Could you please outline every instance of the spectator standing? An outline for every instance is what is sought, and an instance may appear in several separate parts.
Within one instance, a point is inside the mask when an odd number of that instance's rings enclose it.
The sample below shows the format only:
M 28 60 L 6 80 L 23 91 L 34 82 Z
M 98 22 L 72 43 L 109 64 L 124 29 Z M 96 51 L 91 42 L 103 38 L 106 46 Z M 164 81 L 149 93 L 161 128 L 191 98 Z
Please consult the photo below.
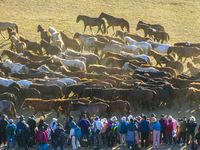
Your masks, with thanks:
M 13 120 L 11 119 L 10 118 L 9 123 L 6 128 L 7 140 L 7 145 L 8 149 L 10 145 L 9 146 L 10 142 L 10 139 L 12 139 L 12 145 L 14 149 L 15 145 L 15 134 L 17 129 L 15 125 L 13 124 Z
M 87 118 L 86 114 L 83 114 L 82 118 L 79 122 L 78 125 L 81 129 L 81 134 L 82 132 L 80 139 L 80 144 L 82 145 L 83 136 L 85 135 L 87 139 L 87 143 L 89 143 L 86 145 L 90 146 L 90 134 L 89 133 L 91 124 L 89 120 Z
M 134 121 L 132 117 L 130 120 L 130 122 L 131 123 L 127 124 L 127 135 L 126 139 L 128 142 L 128 149 L 130 149 L 130 145 L 133 145 L 135 140 L 135 136 L 134 131 L 136 131 L 138 129 L 136 125 L 135 126 Z
M 52 118 L 52 121 L 49 126 L 50 128 L 51 134 L 50 132 L 52 145 L 53 147 L 55 143 L 55 131 L 57 128 L 57 119 L 56 118 Z
M 160 136 L 161 126 L 159 122 L 159 120 L 158 122 L 156 118 L 152 118 L 152 123 L 150 127 L 153 132 L 153 148 L 156 148 L 156 142 L 157 144 L 157 148 L 159 148 L 160 144 Z
M 99 117 L 97 115 L 94 119 L 94 123 L 93 121 L 91 129 L 93 130 L 94 136 L 93 134 L 94 140 L 94 146 L 98 147 L 97 146 L 97 139 L 98 141 L 98 145 L 101 149 L 102 143 L 102 138 L 101 129 L 103 128 L 103 124 L 99 121 Z
M 166 130 L 165 132 L 166 128 L 165 121 L 165 117 L 163 113 L 161 116 L 161 120 L 160 118 L 159 122 L 161 126 L 160 139 L 160 144 L 162 140 L 163 139 L 163 143 L 166 143 Z M 163 137 L 164 138 L 162 138 L 162 137 Z
M 21 122 L 25 120 L 24 116 L 22 115 L 19 117 L 16 118 L 20 120 L 16 123 L 17 129 L 16 137 L 19 148 L 23 146 L 22 139 L 21 129 L 22 130 Z
M 54 132 L 55 134 L 55 139 L 54 150 L 57 150 L 58 144 L 60 146 L 60 150 L 63 150 L 63 145 L 64 143 L 59 139 L 59 135 L 63 132 L 64 132 L 63 126 L 59 123 L 56 125 L 56 128 Z
M 167 122 L 167 120 L 165 120 L 166 130 L 165 129 L 166 133 L 166 142 L 167 146 L 173 147 L 172 146 L 172 132 L 174 129 L 173 128 L 173 124 L 172 119 L 173 118 L 169 117 Z
M 119 125 L 117 129 L 120 134 L 120 143 L 122 147 L 124 142 L 124 146 L 126 146 L 126 142 L 127 128 L 126 118 L 124 115 L 121 119 L 121 122 L 119 122 Z
M 178 144 L 181 146 L 185 145 L 186 137 L 187 124 L 186 121 L 187 121 L 186 117 L 184 117 L 181 122 L 180 125 L 180 132 L 178 140 Z M 182 138 L 183 139 L 183 143 L 180 143 L 180 139 Z
M 72 148 L 75 149 L 79 148 L 80 146 L 79 141 L 77 137 L 75 135 L 78 129 L 78 126 L 73 122 L 72 122 L 69 124 L 71 127 L 69 138 L 71 139 L 72 144 Z
M 107 143 L 108 149 L 112 149 L 112 148 L 114 145 L 114 141 L 115 137 L 114 139 L 115 129 L 113 125 L 113 121 L 111 119 L 109 122 L 109 125 L 106 130 Z
M 23 145 L 25 150 L 28 150 L 28 141 L 31 135 L 30 130 L 28 124 L 26 124 L 24 120 L 20 123 L 22 127 L 21 133 L 22 135 L 22 139 Z
M 37 146 L 36 145 L 36 133 L 35 135 L 36 125 L 35 117 L 33 114 L 29 119 L 27 123 L 29 126 L 31 135 L 33 138 L 33 147 Z
M 2 147 L 2 139 L 3 137 L 3 141 L 5 147 L 6 141 L 6 127 L 8 124 L 8 120 L 6 115 L 4 114 L 3 113 L 2 118 L 0 121 L 0 147 Z
M 148 147 L 148 143 L 149 129 L 149 123 L 150 125 L 149 119 L 148 121 L 146 115 L 144 115 L 143 117 L 142 115 L 141 128 L 141 147 L 144 147 L 144 139 L 145 141 L 145 146 Z
M 195 131 L 196 126 L 197 128 L 197 123 L 195 121 L 195 117 L 191 116 L 193 117 L 190 117 L 190 122 L 188 124 L 188 130 L 187 141 L 187 145 L 188 145 L 190 140 L 190 136 L 191 136 L 191 140 L 194 141 Z

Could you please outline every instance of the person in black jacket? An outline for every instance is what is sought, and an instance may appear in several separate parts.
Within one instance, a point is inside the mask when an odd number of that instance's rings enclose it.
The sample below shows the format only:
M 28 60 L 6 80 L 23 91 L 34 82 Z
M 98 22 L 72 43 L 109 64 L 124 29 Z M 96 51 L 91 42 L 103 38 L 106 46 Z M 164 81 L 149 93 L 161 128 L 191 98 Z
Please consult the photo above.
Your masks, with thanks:
M 161 126 L 160 137 L 160 142 L 161 144 L 162 137 L 163 135 L 163 143 L 166 143 L 166 131 L 165 133 L 166 126 L 164 122 L 165 118 L 163 113 L 161 116 L 161 120 L 160 118 L 159 122 Z
M 190 139 L 190 135 L 192 137 L 192 141 L 194 141 L 195 131 L 196 126 L 197 128 L 197 122 L 196 124 L 195 119 L 192 115 L 190 118 L 190 120 L 187 124 L 188 128 L 187 140 L 187 144 L 188 146 Z
M 30 130 L 28 124 L 25 123 L 25 121 L 22 121 L 21 124 L 22 128 L 21 132 L 22 136 L 23 147 L 24 145 L 25 150 L 28 150 L 28 141 L 31 135 Z
M 36 121 L 34 120 L 35 116 L 33 114 L 29 119 L 27 123 L 29 126 L 31 135 L 33 138 L 33 147 L 35 147 L 36 143 L 35 138 L 36 140 L 35 128 L 36 130 Z
M 4 114 L 3 113 L 2 118 L 0 121 L 0 148 L 2 143 L 2 139 L 3 137 L 4 146 L 6 142 L 6 127 L 8 124 L 8 119 L 6 115 Z
M 63 126 L 59 123 L 57 125 L 57 129 L 55 129 L 55 141 L 54 150 L 57 150 L 57 146 L 59 145 L 61 150 L 63 150 L 63 146 L 64 142 L 63 144 L 62 142 L 59 138 L 61 137 L 59 136 L 61 132 L 65 133 L 64 132 Z
M 66 124 L 64 129 L 69 136 L 71 128 L 69 125 L 73 120 L 74 122 L 74 117 L 72 116 L 70 116 L 69 119 Z

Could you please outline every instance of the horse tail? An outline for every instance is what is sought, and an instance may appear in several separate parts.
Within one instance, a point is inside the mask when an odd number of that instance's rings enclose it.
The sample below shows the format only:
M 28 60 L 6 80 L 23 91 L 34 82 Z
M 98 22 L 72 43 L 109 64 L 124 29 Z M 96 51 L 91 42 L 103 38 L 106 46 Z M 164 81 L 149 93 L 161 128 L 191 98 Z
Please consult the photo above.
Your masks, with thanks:
M 126 21 L 126 24 L 127 32 L 131 33 L 130 32 L 130 28 L 129 23 L 130 22 Z
M 18 25 L 16 24 L 14 24 L 14 25 L 16 29 L 17 34 L 18 32 Z
M 107 107 L 106 112 L 109 118 L 111 118 L 111 110 L 109 105 L 107 103 Z
M 128 114 L 132 113 L 131 112 L 131 107 L 129 102 L 127 100 L 126 105 L 126 109 Z
M 169 34 L 167 34 L 168 38 L 168 42 L 170 39 L 170 38 Z
M 43 55 L 42 48 L 41 50 L 41 45 L 39 43 L 38 48 L 40 56 L 41 55 Z
M 13 112 L 14 113 L 13 118 L 15 118 L 16 121 L 16 119 L 17 113 L 13 102 L 11 102 L 11 112 Z
M 105 22 L 106 21 L 102 20 L 103 21 L 102 25 L 103 23 L 104 33 L 105 34 L 106 33 L 106 29 Z

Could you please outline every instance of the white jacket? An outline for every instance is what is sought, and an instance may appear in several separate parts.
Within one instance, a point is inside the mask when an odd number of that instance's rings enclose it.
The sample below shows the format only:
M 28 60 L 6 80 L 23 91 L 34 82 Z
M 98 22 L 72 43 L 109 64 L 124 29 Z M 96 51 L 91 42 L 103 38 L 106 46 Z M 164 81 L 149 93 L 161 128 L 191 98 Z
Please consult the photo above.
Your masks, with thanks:
M 102 127 L 103 129 L 103 125 L 102 122 L 98 121 L 94 121 L 92 124 L 91 130 L 92 129 L 96 132 L 97 129 L 99 129 L 101 134 L 101 129 Z M 95 126 L 96 123 L 96 128 Z

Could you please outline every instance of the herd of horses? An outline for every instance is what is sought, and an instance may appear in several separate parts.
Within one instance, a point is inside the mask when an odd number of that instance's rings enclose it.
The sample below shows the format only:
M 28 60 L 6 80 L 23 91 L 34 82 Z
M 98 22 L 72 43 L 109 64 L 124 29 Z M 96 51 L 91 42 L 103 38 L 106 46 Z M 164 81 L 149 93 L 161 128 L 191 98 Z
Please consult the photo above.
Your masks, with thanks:
M 51 27 L 47 30 L 40 25 L 37 26 L 37 30 L 40 34 L 41 42 L 32 41 L 19 34 L 17 23 L 7 22 L 0 22 L 0 31 L 7 30 L 11 45 L 10 49 L 6 49 L 2 51 L 1 56 L 5 58 L 0 63 L 0 113 L 6 113 L 14 119 L 17 113 L 15 107 L 19 106 L 23 109 L 28 107 L 34 109 L 34 116 L 40 111 L 45 118 L 44 112 L 55 110 L 58 119 L 60 113 L 66 115 L 66 119 L 70 116 L 71 112 L 79 110 L 81 114 L 85 113 L 91 116 L 97 115 L 110 118 L 113 112 L 120 111 L 121 115 L 130 115 L 132 105 L 135 112 L 139 106 L 143 109 L 150 109 L 170 107 L 177 101 L 181 108 L 181 102 L 184 98 L 188 99 L 191 105 L 193 101 L 199 104 L 200 92 L 200 76 L 199 69 L 194 65 L 200 63 L 200 44 L 196 43 L 175 43 L 174 46 L 162 43 L 169 40 L 169 35 L 163 26 L 158 24 L 148 24 L 142 21 L 137 24 L 136 31 L 140 29 L 144 30 L 144 36 L 130 33 L 130 29 L 129 22 L 122 18 L 117 18 L 102 12 L 99 17 L 93 18 L 78 14 L 76 22 L 77 24 L 81 19 L 84 23 L 84 33 L 75 32 L 73 37 L 69 37 L 64 31 L 57 32 L 55 28 Z M 188 62 L 187 67 L 193 76 L 183 75 L 184 66 L 181 58 L 191 58 L 193 62 Z M 110 26 L 112 26 L 115 37 L 106 35 Z M 92 29 L 93 26 L 98 26 L 98 32 L 101 31 L 102 35 L 98 34 L 94 35 Z M 87 26 L 89 25 L 92 35 L 84 34 Z M 120 26 L 121 30 L 114 31 L 114 26 Z M 156 60 L 156 65 L 152 65 L 152 59 Z M 107 20 L 108 27 L 103 19 Z M 83 53 L 86 49 L 90 52 Z M 125 27 L 128 31 L 122 31 Z M 1 33 L 4 38 L 6 37 Z

